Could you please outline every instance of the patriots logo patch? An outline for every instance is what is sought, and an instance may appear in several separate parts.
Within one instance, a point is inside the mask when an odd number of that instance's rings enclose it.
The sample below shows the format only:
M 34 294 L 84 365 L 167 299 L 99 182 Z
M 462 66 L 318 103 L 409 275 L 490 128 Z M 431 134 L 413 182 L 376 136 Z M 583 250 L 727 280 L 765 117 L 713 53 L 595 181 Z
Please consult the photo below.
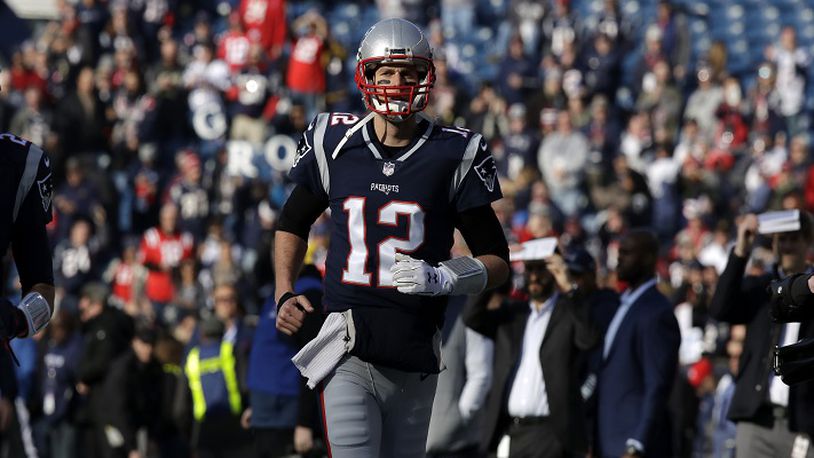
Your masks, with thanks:
M 296 154 L 292 166 L 292 168 L 296 167 L 302 158 L 310 152 L 312 148 L 308 143 L 307 136 L 303 135 L 298 146 Z
M 492 156 L 487 156 L 484 160 L 474 167 L 474 169 L 480 179 L 484 184 L 489 192 L 493 192 L 497 174 L 497 170 L 495 162 Z
M 37 181 L 37 185 L 41 200 L 44 212 L 48 213 L 50 208 L 53 192 L 53 186 L 51 178 L 51 174 L 50 173 L 42 179 Z

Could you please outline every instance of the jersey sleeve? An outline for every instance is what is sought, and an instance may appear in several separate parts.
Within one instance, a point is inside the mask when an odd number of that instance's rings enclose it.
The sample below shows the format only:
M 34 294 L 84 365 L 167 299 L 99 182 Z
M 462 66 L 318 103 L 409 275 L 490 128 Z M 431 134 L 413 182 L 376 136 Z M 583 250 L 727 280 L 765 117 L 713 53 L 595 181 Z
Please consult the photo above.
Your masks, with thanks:
M 497 171 L 495 161 L 485 141 L 480 134 L 475 134 L 470 137 L 462 160 L 456 175 L 455 189 L 453 204 L 458 212 L 480 206 L 487 205 L 503 197 L 497 177 Z
M 295 183 L 304 187 L 317 197 L 328 199 L 329 185 L 329 178 L 327 160 L 324 145 L 324 140 L 328 114 L 322 112 L 312 122 L 302 136 L 297 147 L 297 151 L 289 176 Z
M 23 291 L 29 291 L 33 285 L 40 283 L 54 285 L 54 280 L 51 251 L 45 226 L 52 219 L 52 210 L 51 205 L 53 190 L 50 161 L 47 155 L 41 151 L 33 151 L 37 146 L 32 144 L 29 156 L 36 153 L 41 154 L 32 183 L 20 206 L 18 215 L 14 223 L 12 245 L 12 250 L 20 277 Z

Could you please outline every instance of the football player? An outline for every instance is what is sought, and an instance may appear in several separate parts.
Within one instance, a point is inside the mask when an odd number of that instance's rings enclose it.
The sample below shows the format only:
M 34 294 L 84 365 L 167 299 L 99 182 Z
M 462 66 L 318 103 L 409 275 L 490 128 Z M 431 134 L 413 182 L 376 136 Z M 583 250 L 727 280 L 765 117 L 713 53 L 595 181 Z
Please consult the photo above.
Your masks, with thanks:
M 0 297 L 0 448 L 9 440 L 4 433 L 14 412 L 13 404 L 18 389 L 11 359 L 16 360 L 8 342 L 14 338 L 31 337 L 47 325 L 52 315 L 54 295 L 52 259 L 45 226 L 51 220 L 52 182 L 49 157 L 36 145 L 9 133 L 0 133 L 0 258 L 5 257 L 10 245 L 22 286 L 23 298 L 17 305 L 5 297 Z
M 6 298 L 0 298 L 0 338 L 6 342 L 14 337 L 31 337 L 46 326 L 52 314 L 54 297 L 52 259 L 45 226 L 51 219 L 52 182 L 49 157 L 36 145 L 9 133 L 2 133 L 0 137 L 0 222 L 0 256 L 5 256 L 10 245 L 22 286 L 23 298 L 16 306 Z
M 494 161 L 482 136 L 469 130 L 436 124 L 421 113 L 426 108 L 435 77 L 431 50 L 424 33 L 415 25 L 403 19 L 385 19 L 368 30 L 358 49 L 355 79 L 369 113 L 362 117 L 344 113 L 319 113 L 302 136 L 290 175 L 296 185 L 283 209 L 275 237 L 276 298 L 278 303 L 277 328 L 287 334 L 297 333 L 306 313 L 315 312 L 304 296 L 294 296 L 292 287 L 303 261 L 311 225 L 326 208 L 330 208 L 331 239 L 325 267 L 324 312 L 329 313 L 324 331 L 334 313 L 342 313 L 347 321 L 348 353 L 340 358 L 320 384 L 327 439 L 333 457 L 423 457 L 440 360 L 439 333 L 448 296 L 474 294 L 504 283 L 508 276 L 508 244 L 490 203 L 501 198 Z M 454 228 L 459 228 L 473 255 L 450 259 Z

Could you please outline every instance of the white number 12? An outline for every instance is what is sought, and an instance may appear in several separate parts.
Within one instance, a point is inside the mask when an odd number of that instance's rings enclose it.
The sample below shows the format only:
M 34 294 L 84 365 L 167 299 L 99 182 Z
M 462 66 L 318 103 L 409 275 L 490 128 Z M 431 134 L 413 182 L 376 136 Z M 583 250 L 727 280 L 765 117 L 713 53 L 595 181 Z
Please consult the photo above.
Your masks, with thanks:
M 407 238 L 401 238 L 392 236 L 385 239 L 378 245 L 378 262 L 377 287 L 393 287 L 390 269 L 393 264 L 396 252 L 409 253 L 418 249 L 424 241 L 424 212 L 416 202 L 392 201 L 379 208 L 377 224 L 387 226 L 397 226 L 399 216 L 409 216 L 407 227 Z M 365 197 L 349 197 L 343 202 L 343 210 L 348 213 L 348 237 L 350 245 L 350 252 L 347 258 L 347 264 L 342 273 L 342 282 L 366 286 L 371 286 L 371 273 L 365 271 L 369 252 L 366 242 L 366 234 L 367 230 L 364 215 L 364 209 L 366 201 Z

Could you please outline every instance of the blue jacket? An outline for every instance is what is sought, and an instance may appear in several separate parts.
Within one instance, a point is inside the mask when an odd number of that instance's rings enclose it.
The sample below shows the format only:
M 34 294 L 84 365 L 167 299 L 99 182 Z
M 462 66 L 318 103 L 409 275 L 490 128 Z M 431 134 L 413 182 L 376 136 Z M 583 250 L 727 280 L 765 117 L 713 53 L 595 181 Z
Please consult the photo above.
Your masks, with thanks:
M 667 403 L 676 374 L 680 333 L 670 302 L 654 286 L 647 290 L 632 304 L 619 327 L 606 359 L 602 361 L 598 379 L 597 441 L 602 457 L 620 456 L 624 453 L 627 439 L 635 439 L 644 446 L 645 456 L 664 457 L 671 455 L 671 432 L 667 409 Z
M 275 325 L 276 319 L 276 305 L 273 295 L 266 300 L 261 312 L 255 333 L 249 361 L 248 376 L 247 384 L 250 391 L 258 391 L 268 394 L 291 396 L 299 396 L 299 373 L 291 360 L 298 350 L 293 340 L 278 332 Z M 321 291 L 322 285 L 319 279 L 311 277 L 301 277 L 295 284 L 295 292 L 301 294 L 307 291 Z
M 71 405 L 75 397 L 75 386 L 78 380 L 76 369 L 81 355 L 82 341 L 80 334 L 75 334 L 64 342 L 58 345 L 48 344 L 45 348 L 45 352 L 42 358 L 42 368 L 40 376 L 40 381 L 43 399 L 42 407 L 44 416 L 50 424 L 56 424 L 71 414 Z

